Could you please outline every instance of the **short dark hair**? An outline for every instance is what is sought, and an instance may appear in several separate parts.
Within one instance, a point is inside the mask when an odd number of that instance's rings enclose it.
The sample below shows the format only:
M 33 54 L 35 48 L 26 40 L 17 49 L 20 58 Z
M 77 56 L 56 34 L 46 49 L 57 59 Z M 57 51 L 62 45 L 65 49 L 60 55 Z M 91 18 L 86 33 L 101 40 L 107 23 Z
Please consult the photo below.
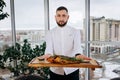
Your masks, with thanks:
M 65 10 L 68 14 L 68 9 L 65 7 L 63 6 L 61 6 L 57 8 L 56 12 L 61 10 Z

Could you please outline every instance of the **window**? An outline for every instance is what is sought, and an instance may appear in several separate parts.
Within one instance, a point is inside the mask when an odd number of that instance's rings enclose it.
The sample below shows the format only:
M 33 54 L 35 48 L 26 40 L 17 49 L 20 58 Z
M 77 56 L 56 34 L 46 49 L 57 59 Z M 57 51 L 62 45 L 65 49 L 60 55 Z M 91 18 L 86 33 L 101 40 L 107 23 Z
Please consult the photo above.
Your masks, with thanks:
M 12 37 L 11 28 L 11 21 L 10 8 L 10 0 L 4 0 L 5 4 L 6 2 L 6 7 L 3 8 L 3 11 L 8 13 L 9 14 L 8 18 L 6 18 L 0 21 L 0 52 L 2 52 L 10 45 L 12 40 L 11 35 Z
M 115 24 L 115 38 L 118 38 L 119 36 L 119 24 Z
M 45 33 L 44 18 L 44 0 L 15 0 L 15 15 L 16 31 L 16 40 L 19 42 L 23 42 L 24 39 L 29 39 L 27 40 L 34 44 L 40 44 L 40 42 L 44 40 Z
M 102 80 L 103 79 L 109 79 L 114 78 L 119 76 L 120 75 L 113 73 L 115 72 L 111 71 L 115 69 L 115 67 L 120 67 L 119 60 L 120 62 L 120 59 L 117 57 L 120 57 L 119 52 L 120 54 L 120 45 L 119 47 L 120 43 L 120 36 L 119 38 L 120 32 L 119 34 L 120 28 L 119 29 L 120 21 L 120 17 L 118 17 L 120 13 L 120 11 L 117 11 L 118 7 L 120 7 L 119 2 L 120 4 L 119 0 L 114 0 L 116 1 L 112 0 L 110 1 L 108 0 L 89 0 L 91 1 L 90 6 L 90 16 L 91 16 L 90 20 L 90 24 L 93 24 L 89 26 L 91 27 L 89 28 L 93 28 L 95 29 L 90 29 L 90 37 L 91 35 L 93 36 L 91 40 L 90 46 L 92 49 L 91 54 L 90 54 L 92 58 L 94 58 L 102 64 L 103 64 L 103 69 L 101 74 L 102 79 L 100 77 L 98 78 Z M 112 75 L 103 75 L 107 73 L 109 73 Z M 95 72 L 95 74 L 100 74 L 100 73 Z M 98 39 L 97 40 L 97 41 L 94 40 Z M 99 70 L 98 72 L 100 72 Z M 114 66 L 115 65 L 117 66 Z

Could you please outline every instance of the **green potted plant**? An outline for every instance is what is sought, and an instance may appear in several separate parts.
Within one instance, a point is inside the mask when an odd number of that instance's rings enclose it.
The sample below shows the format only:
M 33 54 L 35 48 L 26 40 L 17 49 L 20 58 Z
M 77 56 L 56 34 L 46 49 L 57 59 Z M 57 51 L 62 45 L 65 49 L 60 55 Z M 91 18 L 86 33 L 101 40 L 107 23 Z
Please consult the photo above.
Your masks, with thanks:
M 45 80 L 49 79 L 48 78 L 48 74 L 49 68 L 44 68 L 36 69 L 29 67 L 28 68 L 28 63 L 34 58 L 40 56 L 44 54 L 46 46 L 45 41 L 44 43 L 40 45 L 36 45 L 36 47 L 34 48 L 31 47 L 31 44 L 26 40 L 28 39 L 25 39 L 23 45 L 22 45 L 18 43 L 15 44 L 15 46 L 11 46 L 6 49 L 1 57 L 3 57 L 1 60 L 2 64 L 1 62 L 2 66 L 4 63 L 4 67 L 8 68 L 10 71 L 14 73 L 14 76 L 24 75 L 29 74 L 27 75 L 31 74 L 35 74 L 34 73 L 36 70 L 37 72 L 41 77 L 45 78 Z M 5 64 L 9 62 L 9 65 L 5 65 Z M 12 64 L 13 62 L 14 64 L 14 65 Z
M 21 54 L 20 49 L 21 45 L 17 43 L 16 42 L 15 46 L 12 46 L 6 49 L 3 54 L 2 56 L 3 58 L 3 62 L 7 62 L 8 63 L 9 61 L 9 65 L 3 66 L 6 67 L 12 72 L 14 72 L 15 76 L 18 76 L 19 73 L 18 68 L 18 64 L 17 66 L 18 59 L 19 61 L 21 57 L 20 56 Z

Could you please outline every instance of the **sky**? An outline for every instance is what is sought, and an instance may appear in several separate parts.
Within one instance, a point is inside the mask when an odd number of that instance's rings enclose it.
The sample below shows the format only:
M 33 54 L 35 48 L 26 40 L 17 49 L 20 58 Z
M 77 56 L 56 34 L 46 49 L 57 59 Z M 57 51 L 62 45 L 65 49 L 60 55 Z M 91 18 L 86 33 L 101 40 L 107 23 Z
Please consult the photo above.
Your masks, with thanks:
M 45 29 L 44 17 L 44 0 L 14 0 L 15 6 L 15 15 L 16 29 L 20 30 L 25 29 L 41 29 Z M 56 8 L 60 6 L 64 6 L 68 8 L 70 17 L 68 23 L 68 25 L 70 25 L 74 27 L 79 29 L 83 29 L 83 20 L 85 17 L 85 0 L 49 0 L 49 4 L 50 18 L 50 28 L 54 28 L 56 26 L 55 17 L 54 19 L 55 13 Z M 119 8 L 120 6 L 120 0 L 90 0 L 90 16 L 99 17 L 105 16 L 106 19 L 109 18 L 120 20 L 120 16 L 119 18 L 120 12 Z M 9 17 L 5 19 L 0 21 L 0 30 L 12 29 L 11 28 L 11 14 Z M 9 13 L 10 15 L 10 0 L 5 0 L 7 7 L 4 8 L 4 11 Z

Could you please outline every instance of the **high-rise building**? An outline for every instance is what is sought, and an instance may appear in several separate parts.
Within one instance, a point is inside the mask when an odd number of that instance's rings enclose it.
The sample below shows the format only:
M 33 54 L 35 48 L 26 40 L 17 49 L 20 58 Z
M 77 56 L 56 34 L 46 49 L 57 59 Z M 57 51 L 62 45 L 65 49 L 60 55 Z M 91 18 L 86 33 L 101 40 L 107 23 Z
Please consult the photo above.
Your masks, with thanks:
M 120 39 L 120 20 L 110 19 L 105 19 L 105 17 L 103 16 L 98 18 L 94 17 L 91 17 L 90 20 L 90 40 L 93 41 L 119 41 Z M 85 25 L 83 28 L 85 29 Z
M 111 19 L 107 19 L 103 16 L 101 17 L 96 17 L 98 18 L 94 17 L 90 17 L 90 41 L 119 41 L 120 39 L 120 20 Z M 114 45 L 107 45 L 101 44 L 103 45 L 99 44 L 91 44 L 91 48 L 98 53 L 105 53 L 106 51 L 109 52 Z M 85 35 L 85 23 L 83 29 L 84 37 Z M 85 36 L 84 39 L 82 40 L 85 40 Z

